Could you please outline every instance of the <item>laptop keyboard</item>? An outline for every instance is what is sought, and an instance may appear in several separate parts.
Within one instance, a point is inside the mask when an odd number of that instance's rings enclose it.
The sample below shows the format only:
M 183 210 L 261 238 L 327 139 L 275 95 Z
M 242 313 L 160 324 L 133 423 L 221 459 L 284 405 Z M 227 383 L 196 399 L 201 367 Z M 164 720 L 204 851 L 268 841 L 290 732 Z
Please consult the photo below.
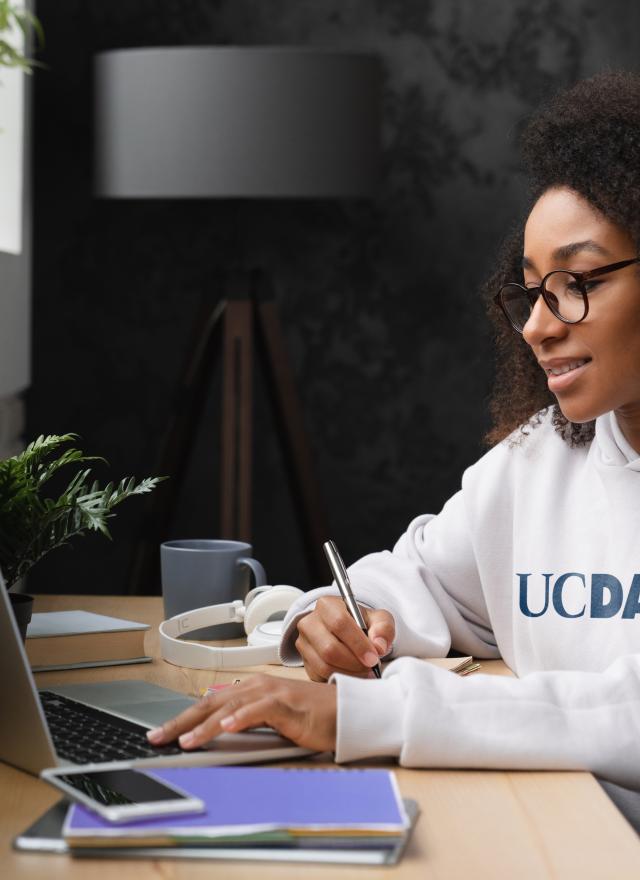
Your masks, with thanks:
M 183 751 L 176 745 L 153 747 L 146 738 L 147 728 L 51 692 L 40 691 L 40 698 L 57 754 L 64 759 L 80 764 L 136 759 L 178 754 Z

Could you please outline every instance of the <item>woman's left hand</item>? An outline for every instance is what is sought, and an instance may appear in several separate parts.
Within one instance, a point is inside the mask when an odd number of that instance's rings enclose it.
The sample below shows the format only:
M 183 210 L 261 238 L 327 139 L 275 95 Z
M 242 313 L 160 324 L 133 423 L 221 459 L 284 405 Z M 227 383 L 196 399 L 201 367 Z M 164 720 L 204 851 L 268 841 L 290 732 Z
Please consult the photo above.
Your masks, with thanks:
M 238 732 L 251 727 L 268 725 L 300 746 L 319 751 L 335 751 L 337 703 L 335 686 L 331 684 L 302 681 L 259 674 L 252 676 L 241 683 L 204 697 L 195 704 L 160 727 L 148 732 L 148 738 L 152 745 L 162 745 L 178 739 L 181 748 L 190 749 L 202 746 L 221 733 Z

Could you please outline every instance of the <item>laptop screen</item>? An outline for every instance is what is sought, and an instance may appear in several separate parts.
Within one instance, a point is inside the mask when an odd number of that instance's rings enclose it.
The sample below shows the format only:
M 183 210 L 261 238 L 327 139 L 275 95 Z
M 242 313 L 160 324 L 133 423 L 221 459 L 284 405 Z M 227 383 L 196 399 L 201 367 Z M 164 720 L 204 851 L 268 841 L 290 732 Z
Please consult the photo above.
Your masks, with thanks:
M 37 775 L 45 767 L 55 766 L 59 763 L 56 756 L 25 650 L 14 616 L 8 591 L 0 570 L 0 704 L 3 708 L 3 718 L 0 727 L 0 760 Z

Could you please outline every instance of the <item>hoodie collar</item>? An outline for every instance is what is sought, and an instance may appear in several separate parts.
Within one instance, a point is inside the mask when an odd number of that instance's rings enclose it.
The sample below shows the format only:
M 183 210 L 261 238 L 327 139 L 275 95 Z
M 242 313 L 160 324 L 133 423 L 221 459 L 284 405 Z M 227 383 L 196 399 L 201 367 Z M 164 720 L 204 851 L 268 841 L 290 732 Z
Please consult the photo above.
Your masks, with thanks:
M 632 470 L 640 471 L 640 456 L 626 439 L 617 421 L 615 414 L 612 410 L 597 418 L 595 428 L 597 442 L 603 464 L 614 467 L 627 467 Z

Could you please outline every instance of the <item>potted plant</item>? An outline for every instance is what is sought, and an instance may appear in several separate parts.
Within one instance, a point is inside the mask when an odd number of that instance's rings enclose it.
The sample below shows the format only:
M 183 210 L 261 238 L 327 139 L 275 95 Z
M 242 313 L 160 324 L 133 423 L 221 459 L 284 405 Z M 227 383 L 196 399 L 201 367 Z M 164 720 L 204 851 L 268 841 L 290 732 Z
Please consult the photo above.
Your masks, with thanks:
M 16 584 L 37 562 L 54 549 L 66 545 L 75 537 L 91 531 L 98 532 L 110 538 L 107 520 L 114 516 L 114 508 L 128 497 L 149 493 L 163 478 L 149 477 L 137 483 L 133 477 L 122 479 L 117 485 L 111 482 L 102 487 L 90 478 L 91 468 L 77 466 L 99 459 L 69 445 L 78 439 L 76 434 L 41 436 L 16 456 L 0 461 L 0 568 L 9 588 Z M 18 593 L 10 593 L 14 610 L 24 637 L 31 614 L 32 598 Z M 75 472 L 63 488 L 50 497 L 50 482 L 59 471 L 75 467 Z

